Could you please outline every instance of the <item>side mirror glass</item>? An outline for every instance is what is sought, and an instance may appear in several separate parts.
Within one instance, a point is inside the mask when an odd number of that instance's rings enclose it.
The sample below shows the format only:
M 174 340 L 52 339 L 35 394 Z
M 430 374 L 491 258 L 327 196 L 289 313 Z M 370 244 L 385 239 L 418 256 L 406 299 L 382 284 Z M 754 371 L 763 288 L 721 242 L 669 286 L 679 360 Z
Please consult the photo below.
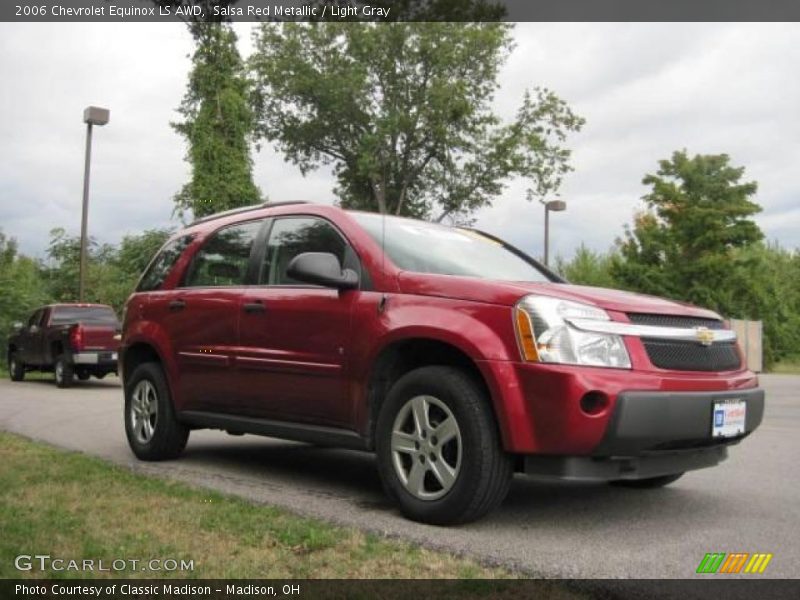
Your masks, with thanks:
M 347 289 L 354 289 L 358 287 L 359 281 L 357 273 L 351 269 L 343 269 L 337 257 L 331 253 L 317 252 L 309 252 L 297 255 L 290 262 L 287 268 L 287 275 L 293 279 L 303 282 L 342 290 Z

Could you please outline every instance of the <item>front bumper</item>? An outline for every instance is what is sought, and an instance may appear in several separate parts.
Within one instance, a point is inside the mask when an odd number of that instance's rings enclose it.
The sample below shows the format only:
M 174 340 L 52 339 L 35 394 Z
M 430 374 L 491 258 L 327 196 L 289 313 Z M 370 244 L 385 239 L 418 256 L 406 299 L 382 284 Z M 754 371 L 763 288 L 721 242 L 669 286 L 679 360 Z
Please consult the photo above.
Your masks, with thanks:
M 763 419 L 764 405 L 764 391 L 756 388 L 746 390 L 715 392 L 626 392 L 619 395 L 603 440 L 589 456 L 525 456 L 524 469 L 527 474 L 550 476 L 568 480 L 599 481 L 651 478 L 714 466 L 727 458 L 729 445 L 737 443 L 758 427 Z M 712 420 L 715 403 L 725 400 L 742 400 L 746 403 L 745 432 L 737 437 L 711 438 Z
M 693 449 L 737 442 L 757 428 L 763 419 L 764 405 L 764 391 L 758 387 L 752 389 L 716 392 L 624 392 L 617 397 L 616 405 L 608 425 L 604 439 L 592 453 L 593 456 L 635 456 L 645 452 Z M 726 438 L 711 438 L 714 404 L 725 400 L 743 400 L 746 406 L 745 431 L 741 436 Z
M 659 446 L 666 451 L 674 441 L 673 450 L 689 445 L 711 439 L 712 402 L 724 398 L 743 398 L 747 403 L 747 434 L 758 426 L 763 415 L 764 397 L 755 374 L 746 370 L 712 373 L 654 370 L 631 370 L 501 361 L 480 361 L 479 365 L 489 386 L 505 449 L 512 453 L 527 455 L 573 456 L 598 456 L 633 455 Z M 588 412 L 581 407 L 581 400 L 588 394 L 600 394 L 606 399 L 605 407 Z M 726 445 L 735 442 L 737 438 L 727 438 Z

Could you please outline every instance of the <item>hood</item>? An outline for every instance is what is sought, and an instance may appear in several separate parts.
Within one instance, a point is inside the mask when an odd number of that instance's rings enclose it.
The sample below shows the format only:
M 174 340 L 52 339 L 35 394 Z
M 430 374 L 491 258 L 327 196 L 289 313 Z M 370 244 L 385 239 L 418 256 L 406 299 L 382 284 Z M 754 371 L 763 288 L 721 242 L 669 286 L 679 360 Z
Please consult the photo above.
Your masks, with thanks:
M 410 272 L 400 272 L 398 279 L 400 290 L 404 293 L 458 299 L 512 306 L 521 298 L 528 294 L 538 294 L 591 304 L 606 310 L 630 313 L 676 315 L 715 319 L 721 318 L 717 313 L 690 304 L 648 295 L 605 288 L 556 283 L 509 282 L 457 276 L 439 275 Z

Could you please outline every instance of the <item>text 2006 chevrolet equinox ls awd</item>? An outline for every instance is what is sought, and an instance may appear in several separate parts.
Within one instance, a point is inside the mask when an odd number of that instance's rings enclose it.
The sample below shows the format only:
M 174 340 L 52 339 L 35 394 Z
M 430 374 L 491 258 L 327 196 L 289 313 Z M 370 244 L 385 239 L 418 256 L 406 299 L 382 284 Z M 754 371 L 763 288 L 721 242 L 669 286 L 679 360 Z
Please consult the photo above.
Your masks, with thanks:
M 569 285 L 508 244 L 482 232 L 292 201 L 253 207 L 202 219 L 172 237 L 148 267 L 127 304 L 120 358 L 125 388 L 125 426 L 134 455 L 147 461 L 178 457 L 192 429 L 211 428 L 375 451 L 384 488 L 409 518 L 442 525 L 474 520 L 502 503 L 514 471 L 643 487 L 665 486 L 689 470 L 713 466 L 726 458 L 728 449 L 761 423 L 765 399 L 754 374 L 745 368 L 734 334 L 715 312 L 664 299 L 607 289 Z

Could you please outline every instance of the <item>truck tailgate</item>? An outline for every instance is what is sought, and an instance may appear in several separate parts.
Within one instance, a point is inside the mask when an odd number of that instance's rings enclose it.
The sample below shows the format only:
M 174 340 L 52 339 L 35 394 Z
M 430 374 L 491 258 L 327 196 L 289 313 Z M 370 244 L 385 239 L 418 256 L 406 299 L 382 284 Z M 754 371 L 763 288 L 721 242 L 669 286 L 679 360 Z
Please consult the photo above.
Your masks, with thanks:
M 113 327 L 100 325 L 91 325 L 81 324 L 79 326 L 82 332 L 83 346 L 83 350 L 104 350 L 117 351 L 121 341 L 115 338 L 118 333 L 117 329 Z

